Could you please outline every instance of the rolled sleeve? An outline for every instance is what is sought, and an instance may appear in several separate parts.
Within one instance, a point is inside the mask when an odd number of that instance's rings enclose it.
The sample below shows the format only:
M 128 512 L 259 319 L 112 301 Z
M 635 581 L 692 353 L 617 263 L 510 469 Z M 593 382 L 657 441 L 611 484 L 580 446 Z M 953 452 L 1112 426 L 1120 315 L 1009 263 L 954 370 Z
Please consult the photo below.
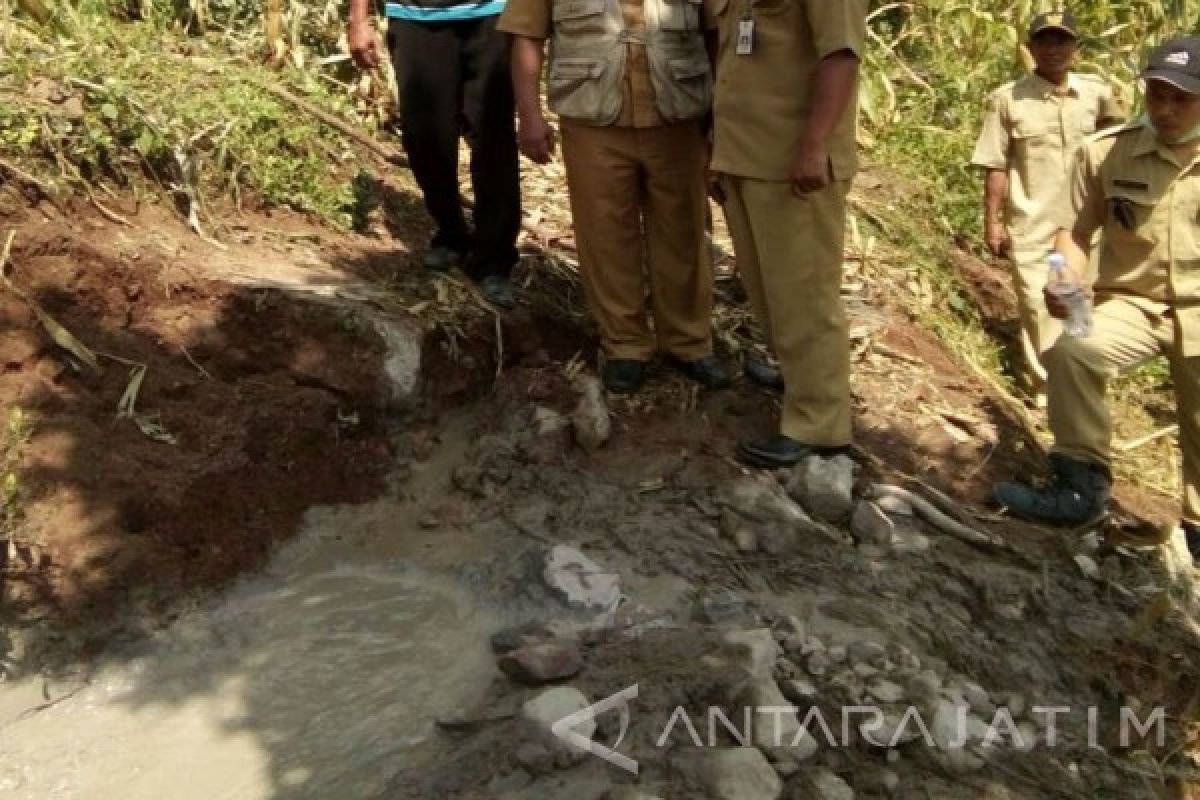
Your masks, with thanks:
M 843 0 L 839 2 L 828 0 L 809 0 L 806 4 L 808 21 L 812 30 L 816 54 L 819 59 L 844 50 L 852 51 L 860 59 L 864 52 L 866 34 L 867 0 Z
M 1059 198 L 1051 212 L 1051 219 L 1059 228 L 1072 231 L 1083 238 L 1089 238 L 1103 225 L 1105 213 L 1105 199 L 1102 181 L 1090 147 L 1084 146 L 1076 156 L 1070 178 L 1064 186 Z
M 501 14 L 496 29 L 509 34 L 540 40 L 548 39 L 552 32 L 552 0 L 508 0 L 506 8 Z
M 987 169 L 1003 170 L 1007 169 L 1010 143 L 1010 134 L 1007 122 L 1006 105 L 1002 96 L 994 93 L 989 99 L 983 118 L 982 128 L 971 159 L 970 165 Z

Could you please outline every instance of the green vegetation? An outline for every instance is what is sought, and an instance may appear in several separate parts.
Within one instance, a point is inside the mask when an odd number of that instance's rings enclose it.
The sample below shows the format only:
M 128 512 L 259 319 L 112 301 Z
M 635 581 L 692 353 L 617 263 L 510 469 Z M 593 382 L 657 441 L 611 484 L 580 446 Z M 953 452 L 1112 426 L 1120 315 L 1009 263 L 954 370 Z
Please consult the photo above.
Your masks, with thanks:
M 20 519 L 20 496 L 21 490 L 17 470 L 17 464 L 21 450 L 32 434 L 32 423 L 28 415 L 19 408 L 13 408 L 8 412 L 3 429 L 0 433 L 0 546 L 4 546 L 13 534 Z
M 210 22 L 204 36 L 187 36 L 174 21 L 174 8 L 153 6 L 144 20 L 130 20 L 99 4 L 74 7 L 61 3 L 54 26 L 42 27 L 23 17 L 0 15 L 0 155 L 16 161 L 53 191 L 68 187 L 89 193 L 99 187 L 167 193 L 185 210 L 203 218 L 205 205 L 216 198 L 306 210 L 344 227 L 362 215 L 354 183 L 359 157 L 344 136 L 285 101 L 272 87 L 287 88 L 319 108 L 360 123 L 361 88 L 342 81 L 355 73 L 339 55 L 328 15 L 296 13 L 297 45 L 287 50 L 286 67 L 276 71 L 260 64 L 265 42 L 252 26 L 250 37 L 237 38 L 233 29 L 219 30 Z M 246 30 L 245 8 L 232 5 L 217 10 L 217 16 Z M 341 31 L 337 6 L 329 9 Z M 383 118 L 382 108 L 370 120 Z

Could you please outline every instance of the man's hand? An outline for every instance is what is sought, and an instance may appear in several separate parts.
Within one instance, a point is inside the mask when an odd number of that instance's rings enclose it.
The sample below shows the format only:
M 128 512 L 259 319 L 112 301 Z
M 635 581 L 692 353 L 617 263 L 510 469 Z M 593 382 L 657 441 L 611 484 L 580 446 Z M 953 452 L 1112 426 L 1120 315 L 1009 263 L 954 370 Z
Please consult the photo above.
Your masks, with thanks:
M 518 128 L 518 143 L 520 152 L 533 162 L 539 164 L 548 164 L 555 150 L 556 135 L 554 130 L 549 124 L 541 113 L 520 117 Z
M 996 257 L 1008 257 L 1011 247 L 1011 240 L 1005 226 L 997 221 L 990 221 L 986 224 L 985 235 L 985 242 L 989 251 Z
M 377 34 L 366 19 L 359 19 L 351 18 L 348 27 L 348 43 L 354 63 L 359 67 L 365 69 L 372 69 L 380 65 L 380 43 Z
M 792 165 L 789 175 L 794 194 L 800 196 L 823 189 L 829 185 L 831 180 L 831 166 L 828 151 L 826 146 L 802 145 L 799 152 Z

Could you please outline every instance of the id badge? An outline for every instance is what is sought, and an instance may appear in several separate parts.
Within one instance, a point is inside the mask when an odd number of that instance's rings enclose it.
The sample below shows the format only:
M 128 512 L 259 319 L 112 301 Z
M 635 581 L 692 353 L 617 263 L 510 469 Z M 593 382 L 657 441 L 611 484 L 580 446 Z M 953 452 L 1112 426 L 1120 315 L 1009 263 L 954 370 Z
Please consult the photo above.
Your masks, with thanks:
M 754 36 L 754 28 L 755 24 L 752 18 L 747 17 L 739 20 L 738 27 L 738 32 L 735 50 L 735 55 L 749 55 L 753 52 Z

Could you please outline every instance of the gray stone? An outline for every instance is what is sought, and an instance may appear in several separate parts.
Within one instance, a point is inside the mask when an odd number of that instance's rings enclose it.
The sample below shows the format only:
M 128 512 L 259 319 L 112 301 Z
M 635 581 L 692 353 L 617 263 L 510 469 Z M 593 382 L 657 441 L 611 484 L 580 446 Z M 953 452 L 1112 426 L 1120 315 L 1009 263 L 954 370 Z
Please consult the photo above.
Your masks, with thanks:
M 758 535 L 752 530 L 744 529 L 737 532 L 734 539 L 734 543 L 737 550 L 742 553 L 753 553 L 758 551 L 759 547 L 759 542 Z
M 889 712 L 883 714 L 882 720 L 868 719 L 859 724 L 859 731 L 865 741 L 872 746 L 885 749 L 894 748 L 922 737 L 921 720 L 915 715 L 906 717 L 905 713 Z
M 701 621 L 711 625 L 729 625 L 746 621 L 751 615 L 747 601 L 735 592 L 728 589 L 723 589 L 701 595 L 696 606 L 696 615 Z
M 878 679 L 868 684 L 868 691 L 872 697 L 882 703 L 889 704 L 896 704 L 902 702 L 905 697 L 905 691 L 903 687 L 896 683 L 888 680 Z
M 564 545 L 555 545 L 547 554 L 543 577 L 545 583 L 561 597 L 566 604 L 574 608 L 610 612 L 615 611 L 620 601 L 619 575 L 606 571 L 576 548 Z
M 724 507 L 759 523 L 783 523 L 803 528 L 811 525 L 811 520 L 804 510 L 785 494 L 776 481 L 760 476 L 746 476 L 735 481 L 722 492 L 721 502 Z
M 387 407 L 397 410 L 408 410 L 417 403 L 421 371 L 421 343 L 424 335 L 411 323 L 389 315 L 371 314 L 366 316 L 384 342 L 386 350 L 383 367 L 387 382 L 387 395 L 384 400 Z
M 819 651 L 812 653 L 807 659 L 805 667 L 811 676 L 820 677 L 827 673 L 833 665 L 832 661 L 825 652 Z
M 752 716 L 752 742 L 776 761 L 803 762 L 814 756 L 819 746 L 812 735 L 802 726 L 794 708 L 786 699 L 776 682 L 770 678 L 754 681 L 742 692 L 737 704 L 741 707 L 754 709 Z
M 989 717 L 997 711 L 987 691 L 974 682 L 967 681 L 962 684 L 962 694 L 964 699 L 974 712 L 982 716 Z
M 896 670 L 902 673 L 909 674 L 914 673 L 920 670 L 922 666 L 920 659 L 910 650 L 902 645 L 892 643 L 889 647 L 888 659 L 894 663 Z
M 854 800 L 855 794 L 852 788 L 842 779 L 830 770 L 822 768 L 814 771 L 810 777 L 812 789 L 812 794 L 807 797 L 803 797 L 798 793 L 792 796 L 798 800 L 806 800 L 810 797 L 814 800 Z
M 754 630 L 732 631 L 725 634 L 722 639 L 725 651 L 725 658 L 745 677 L 755 680 L 772 679 L 780 653 L 780 649 L 770 630 L 763 628 Z
M 882 670 L 865 663 L 855 663 L 853 669 L 854 673 L 861 678 L 865 679 L 869 679 L 879 675 Z
M 551 772 L 555 769 L 555 755 L 543 743 L 532 741 L 526 741 L 517 746 L 515 753 L 515 759 L 518 764 L 533 774 L 545 774 Z
M 856 663 L 865 663 L 880 669 L 887 660 L 887 652 L 885 647 L 875 642 L 864 640 L 852 642 L 847 648 L 847 653 L 849 658 Z
M 555 762 L 564 757 L 570 760 L 581 759 L 586 752 L 554 734 L 552 728 L 559 720 L 585 709 L 591 705 L 586 696 L 578 690 L 570 687 L 560 687 L 544 691 L 526 702 L 521 708 L 519 718 L 522 741 L 539 745 L 550 753 Z M 595 733 L 596 725 L 594 720 L 584 718 L 571 729 L 589 740 Z
M 827 653 L 830 660 L 839 664 L 845 662 L 848 656 L 846 647 L 839 645 L 835 645 L 828 648 Z
M 817 456 L 810 456 L 795 468 L 787 487 L 788 494 L 816 517 L 831 523 L 839 524 L 849 516 L 853 508 L 854 463 L 846 454 L 827 459 Z
M 800 707 L 809 707 L 817 698 L 820 692 L 814 682 L 805 678 L 781 681 L 780 687 L 786 699 Z
M 781 779 L 762 753 L 754 747 L 737 747 L 733 748 L 715 748 L 689 749 L 672 759 L 672 764 L 683 776 L 703 788 L 712 800 L 779 800 L 783 786 Z
M 503 673 L 515 682 L 527 685 L 535 686 L 571 677 L 579 673 L 583 665 L 579 644 L 569 640 L 556 640 L 527 645 L 510 651 L 499 657 L 496 662 Z
M 855 507 L 851 520 L 851 530 L 855 537 L 863 542 L 879 545 L 890 545 L 895 531 L 895 525 L 889 517 L 873 502 L 866 500 L 861 500 Z
M 1036 726 L 1032 722 L 1026 721 L 1022 721 L 1017 724 L 1017 736 L 1013 736 L 1012 746 L 1019 751 L 1025 753 L 1031 752 L 1039 743 L 1039 733 Z
M 881 510 L 888 514 L 909 517 L 914 516 L 914 510 L 911 503 L 895 495 L 888 494 L 881 497 L 876 498 L 875 502 Z
M 571 420 L 576 440 L 585 451 L 592 452 L 603 446 L 611 436 L 612 424 L 605 400 L 603 386 L 594 375 L 582 375 L 577 382 L 577 388 L 580 393 L 580 398 L 576 407 L 571 416 Z
M 614 787 L 606 796 L 606 800 L 661 800 L 657 796 L 642 792 L 631 786 Z
M 890 792 L 894 792 L 899 788 L 901 781 L 900 777 L 894 772 L 886 769 L 881 776 L 881 784 L 886 791 Z

